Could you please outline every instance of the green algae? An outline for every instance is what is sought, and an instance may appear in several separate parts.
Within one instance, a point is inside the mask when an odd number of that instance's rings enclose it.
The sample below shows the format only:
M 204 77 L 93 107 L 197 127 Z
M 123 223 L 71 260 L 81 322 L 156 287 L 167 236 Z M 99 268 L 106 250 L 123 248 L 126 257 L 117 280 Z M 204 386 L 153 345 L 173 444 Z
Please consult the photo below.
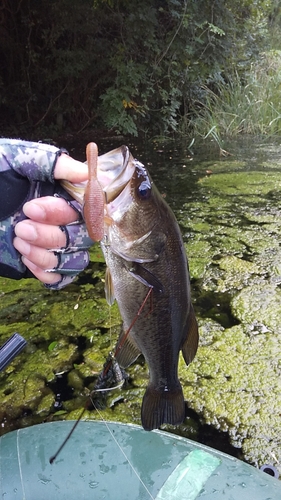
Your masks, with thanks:
M 78 280 L 64 290 L 57 292 L 46 289 L 42 284 L 32 279 L 17 281 L 0 278 L 1 305 L 0 314 L 0 340 L 2 344 L 16 331 L 26 339 L 27 347 L 0 375 L 0 389 L 2 433 L 19 426 L 36 423 L 53 412 L 56 394 L 50 388 L 60 374 L 71 372 L 69 383 L 78 391 L 78 375 L 74 384 L 74 364 L 84 366 L 79 348 L 79 339 L 82 338 L 85 346 L 95 347 L 100 357 L 100 365 L 104 363 L 105 348 L 109 348 L 116 340 L 120 325 L 120 315 L 116 304 L 110 309 L 101 295 L 103 288 L 104 264 L 103 266 L 100 249 L 96 259 L 94 252 L 94 264 L 84 273 L 86 282 L 79 284 Z M 80 375 L 80 391 L 83 392 L 84 375 Z M 110 328 L 110 335 L 103 334 Z M 29 421 L 25 413 L 30 415 Z
M 260 268 L 254 263 L 240 258 L 234 255 L 227 255 L 229 256 L 224 256 L 218 261 L 218 265 L 221 272 L 220 276 L 217 281 L 217 291 L 224 292 L 229 290 L 234 289 L 238 290 L 250 282 L 254 281 L 255 276 L 259 276 L 260 272 Z
M 55 349 L 51 352 L 44 349 L 37 349 L 31 354 L 26 353 L 22 355 L 21 359 L 17 358 L 0 377 L 0 396 L 1 404 L 0 413 L 2 421 L 7 421 L 7 426 L 9 426 L 9 420 L 13 418 L 18 417 L 27 411 L 33 411 L 37 414 L 42 415 L 42 402 L 46 395 L 49 395 L 50 391 L 48 384 L 56 379 L 56 374 L 70 370 L 77 355 L 77 346 L 70 344 L 62 338 Z M 51 398 L 54 400 L 54 393 Z
M 280 322 L 281 314 L 281 291 L 276 285 L 264 282 L 259 284 L 253 285 L 246 287 L 234 297 L 231 303 L 231 307 L 234 315 L 246 327 L 251 331 L 253 335 L 258 333 L 265 334 L 269 332 L 276 336 L 281 333 L 281 326 Z
M 280 377 L 281 363 L 276 361 L 276 356 L 280 355 L 280 345 L 276 339 L 270 341 L 267 335 L 249 336 L 241 324 L 228 329 L 216 328 L 213 322 L 213 336 L 206 344 L 204 341 L 206 324 L 201 325 L 200 332 L 202 340 L 196 358 L 187 371 L 182 361 L 180 365 L 180 372 L 185 394 L 190 406 L 203 417 L 206 423 L 229 434 L 232 444 L 237 447 L 241 447 L 246 459 L 256 465 L 260 465 L 274 458 L 267 453 L 269 441 L 274 443 L 276 466 L 281 460 L 280 409 L 281 405 L 281 382 Z M 263 447 L 266 440 L 267 446 Z
M 189 269 L 191 274 L 194 279 L 199 279 L 203 277 L 210 262 L 210 258 L 211 246 L 207 241 L 202 240 L 194 240 L 185 245 L 187 253 L 189 257 Z
M 279 286 L 281 281 L 280 228 L 281 219 L 280 200 L 280 173 L 275 168 L 270 171 L 232 171 L 232 165 L 230 160 L 229 170 L 201 178 L 199 182 L 204 194 L 204 203 L 197 201 L 186 205 L 189 215 L 184 225 L 192 239 L 185 244 L 189 258 L 191 275 L 200 280 L 200 291 L 196 300 L 198 304 L 197 315 L 203 318 L 200 322 L 200 345 L 196 358 L 188 369 L 180 362 L 180 375 L 188 405 L 201 417 L 202 421 L 228 434 L 232 445 L 240 447 L 246 460 L 257 466 L 267 463 L 274 463 L 281 473 L 281 378 L 281 338 L 280 334 L 281 298 Z M 213 305 L 220 302 L 223 294 L 229 299 L 228 317 L 232 319 L 233 325 L 225 325 L 218 317 L 218 308 Z M 217 301 L 205 301 L 203 290 L 211 296 L 217 297 Z M 202 304 L 209 308 L 202 310 Z
M 41 417 L 47 417 L 53 409 L 55 401 L 55 397 L 53 393 L 49 393 L 51 394 L 48 394 L 42 398 L 37 408 L 37 414 Z
M 83 389 L 84 388 L 84 384 L 83 379 L 79 370 L 75 369 L 69 372 L 67 376 L 67 382 L 69 386 L 73 388 L 76 392 L 80 393 Z
M 271 462 L 281 471 L 281 386 L 281 341 L 279 319 L 281 315 L 281 261 L 280 246 L 281 216 L 280 173 L 281 163 L 265 161 L 252 165 L 233 156 L 222 161 L 206 162 L 194 167 L 198 180 L 195 194 L 177 212 L 188 256 L 193 290 L 193 299 L 200 326 L 200 345 L 195 359 L 188 368 L 180 359 L 179 374 L 189 408 L 195 411 L 200 421 L 226 434 L 233 445 L 240 448 L 245 459 L 257 466 Z M 0 338 L 2 343 L 16 330 L 28 340 L 28 347 L 0 376 L 1 417 L 4 424 L 3 431 L 48 419 L 75 419 L 79 417 L 102 369 L 109 351 L 113 349 L 120 330 L 121 319 L 116 304 L 110 309 L 103 298 L 104 274 L 103 256 L 97 244 L 91 250 L 91 265 L 75 282 L 60 292 L 52 292 L 33 280 L 16 281 L 0 279 Z M 141 400 L 148 382 L 147 367 L 141 358 L 128 369 L 129 380 L 127 385 L 105 396 L 92 395 L 98 408 L 84 412 L 83 419 L 112 420 L 140 424 Z M 58 410 L 55 404 L 57 395 L 54 387 L 60 373 L 67 373 L 67 385 L 72 391 L 72 397 L 66 396 Z M 163 426 L 168 430 L 196 439 L 200 423 L 189 418 L 175 430 L 169 426 Z M 205 176 L 205 169 L 210 169 L 214 174 Z M 185 177 L 181 172 L 181 185 Z
M 263 197 L 281 185 L 280 176 L 279 172 L 270 172 L 266 171 L 262 172 L 256 171 L 248 171 L 238 172 L 229 170 L 229 172 L 215 174 L 201 179 L 200 183 L 208 186 L 208 189 L 213 191 L 215 195 L 220 193 L 227 199 L 231 199 L 236 203 L 241 202 L 246 195 L 248 204 L 258 201 Z

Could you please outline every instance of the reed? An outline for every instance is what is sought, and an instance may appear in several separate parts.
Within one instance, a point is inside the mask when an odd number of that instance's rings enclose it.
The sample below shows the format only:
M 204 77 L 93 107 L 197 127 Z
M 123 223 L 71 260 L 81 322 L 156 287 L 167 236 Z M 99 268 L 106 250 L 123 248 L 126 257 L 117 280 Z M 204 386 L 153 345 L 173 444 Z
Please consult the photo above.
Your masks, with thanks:
M 193 124 L 195 134 L 205 138 L 210 136 L 219 143 L 222 136 L 232 136 L 240 134 L 256 134 L 270 136 L 281 134 L 281 51 L 277 50 L 272 50 L 261 55 L 259 61 L 252 65 L 247 73 L 242 76 L 236 71 L 229 79 L 227 83 L 220 83 L 214 92 L 205 87 L 205 100 L 197 108 Z

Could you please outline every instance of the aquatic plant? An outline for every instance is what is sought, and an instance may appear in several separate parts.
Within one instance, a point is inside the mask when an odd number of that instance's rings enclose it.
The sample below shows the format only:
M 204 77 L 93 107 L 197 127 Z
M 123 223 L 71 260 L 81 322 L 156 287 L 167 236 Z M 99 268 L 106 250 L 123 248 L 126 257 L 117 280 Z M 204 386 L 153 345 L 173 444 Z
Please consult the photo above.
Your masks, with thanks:
M 196 313 L 200 327 L 200 345 L 195 359 L 188 370 L 181 359 L 179 373 L 189 411 L 189 418 L 176 430 L 179 434 L 198 439 L 217 432 L 210 446 L 219 447 L 218 435 L 236 447 L 247 461 L 256 465 L 273 463 L 281 473 L 281 392 L 280 388 L 281 360 L 281 329 L 280 325 L 281 305 L 281 253 L 280 248 L 281 226 L 280 193 L 281 147 L 273 144 L 259 144 L 244 140 L 232 148 L 233 156 L 213 161 L 208 158 L 204 147 L 204 160 L 198 163 L 195 156 L 187 169 L 188 155 L 178 157 L 177 144 L 164 146 L 158 152 L 158 181 L 175 211 L 181 227 L 188 255 Z M 104 265 L 99 247 L 91 249 L 91 264 L 77 280 L 60 292 L 51 292 L 34 280 L 20 281 L 0 279 L 1 308 L 0 313 L 0 346 L 15 331 L 20 332 L 28 342 L 28 346 L 0 376 L 1 424 L 0 433 L 44 421 L 78 418 L 103 366 L 108 353 L 114 346 L 119 333 L 121 320 L 115 303 L 110 310 L 104 298 Z M 99 402 L 98 410 L 82 413 L 85 419 L 103 419 L 140 424 L 141 399 L 147 384 L 147 366 L 141 358 L 128 369 L 128 385 L 111 393 Z M 149 157 L 154 159 L 152 150 L 145 150 Z
M 281 108 L 280 99 L 281 77 L 281 50 L 272 50 L 262 53 L 259 61 L 251 64 L 249 71 L 244 76 L 236 70 L 227 82 L 223 80 L 217 86 L 215 92 L 204 85 L 204 98 L 197 107 L 195 111 L 196 117 L 193 122 L 194 133 L 206 138 L 210 136 L 220 145 L 222 136 L 231 136 L 239 134 L 256 134 L 270 136 L 279 134 L 281 130 Z

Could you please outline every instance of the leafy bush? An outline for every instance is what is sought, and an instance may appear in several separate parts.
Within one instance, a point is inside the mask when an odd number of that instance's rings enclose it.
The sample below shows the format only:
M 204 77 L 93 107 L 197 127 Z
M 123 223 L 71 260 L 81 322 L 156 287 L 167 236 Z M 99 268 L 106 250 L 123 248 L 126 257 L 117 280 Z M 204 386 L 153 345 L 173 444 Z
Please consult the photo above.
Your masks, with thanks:
M 198 0 L 191 2 L 186 0 L 51 0 L 47 2 L 43 0 L 4 0 L 1 8 L 0 31 L 0 65 L 1 69 L 0 92 L 0 124 L 3 132 L 8 130 L 17 135 L 23 133 L 37 135 L 47 133 L 78 132 L 89 127 L 111 129 L 116 132 L 135 135 L 142 131 L 154 134 L 167 134 L 172 131 L 189 130 L 194 118 L 202 107 L 208 110 L 216 95 L 221 99 L 223 90 L 228 82 L 232 86 L 230 75 L 235 74 L 233 68 L 239 66 L 239 75 L 245 72 L 266 42 L 268 16 L 276 0 Z

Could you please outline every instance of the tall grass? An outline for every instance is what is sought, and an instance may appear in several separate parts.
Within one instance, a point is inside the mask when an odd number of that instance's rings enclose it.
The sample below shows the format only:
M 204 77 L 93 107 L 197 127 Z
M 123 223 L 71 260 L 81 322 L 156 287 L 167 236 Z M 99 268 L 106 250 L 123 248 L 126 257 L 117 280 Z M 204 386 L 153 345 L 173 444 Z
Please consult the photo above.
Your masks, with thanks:
M 219 84 L 215 92 L 205 88 L 205 100 L 197 110 L 193 125 L 195 134 L 205 138 L 211 136 L 219 144 L 222 136 L 233 136 L 239 134 L 255 134 L 273 136 L 281 133 L 281 50 L 272 50 L 260 55 L 260 60 L 242 77 L 236 72 L 229 78 L 228 82 Z

